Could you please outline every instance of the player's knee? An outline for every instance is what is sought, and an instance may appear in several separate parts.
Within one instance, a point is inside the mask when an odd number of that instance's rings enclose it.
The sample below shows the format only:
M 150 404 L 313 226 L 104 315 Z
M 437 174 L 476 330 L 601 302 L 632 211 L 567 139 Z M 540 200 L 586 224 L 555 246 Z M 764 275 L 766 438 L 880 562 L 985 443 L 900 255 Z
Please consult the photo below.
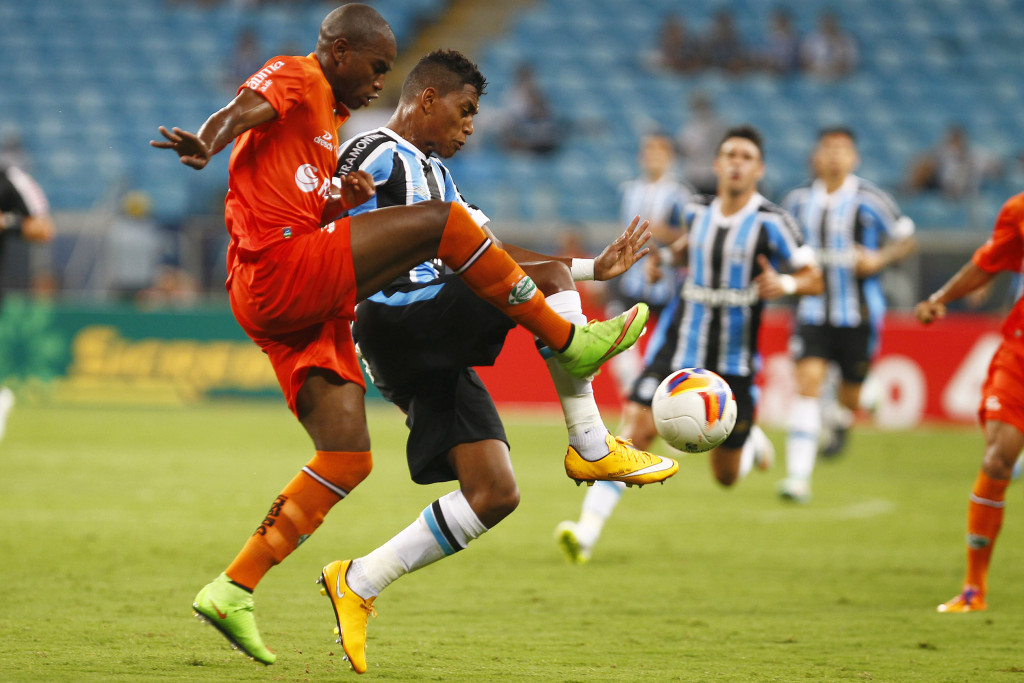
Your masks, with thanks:
M 573 290 L 575 287 L 569 267 L 560 261 L 544 261 L 524 267 L 524 271 L 531 277 L 542 293 L 546 296 L 563 291 Z
M 517 508 L 520 501 L 520 495 L 518 487 L 514 481 L 510 482 L 497 482 L 483 490 L 464 492 L 471 507 L 485 526 L 491 528 L 509 515 Z

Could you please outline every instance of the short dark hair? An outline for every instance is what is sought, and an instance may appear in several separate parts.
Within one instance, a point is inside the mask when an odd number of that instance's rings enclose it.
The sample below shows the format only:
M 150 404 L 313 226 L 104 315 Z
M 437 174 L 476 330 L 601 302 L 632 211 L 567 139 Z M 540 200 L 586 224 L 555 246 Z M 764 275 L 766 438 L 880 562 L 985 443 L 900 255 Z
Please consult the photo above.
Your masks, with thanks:
M 848 137 L 855 145 L 857 141 L 855 133 L 851 128 L 844 126 L 832 126 L 821 128 L 818 133 L 818 141 L 820 141 L 826 137 L 832 135 L 842 135 Z
M 472 85 L 481 97 L 486 91 L 487 82 L 477 65 L 460 52 L 455 50 L 438 49 L 420 59 L 410 72 L 403 85 L 401 96 L 403 100 L 414 97 L 428 87 L 434 87 L 442 97 L 455 90 L 461 89 L 465 85 Z
M 751 141 L 757 148 L 763 161 L 764 157 L 763 141 L 760 132 L 754 127 L 750 125 L 742 125 L 728 128 L 719 143 L 718 148 L 719 152 L 726 141 L 732 138 L 742 138 Z

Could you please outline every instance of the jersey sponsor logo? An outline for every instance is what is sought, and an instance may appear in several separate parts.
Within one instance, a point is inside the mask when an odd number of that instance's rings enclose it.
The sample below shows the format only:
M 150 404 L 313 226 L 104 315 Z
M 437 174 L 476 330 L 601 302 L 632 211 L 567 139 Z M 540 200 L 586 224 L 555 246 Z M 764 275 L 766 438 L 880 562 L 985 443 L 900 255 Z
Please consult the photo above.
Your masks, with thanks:
M 255 74 L 245 83 L 245 87 L 262 92 L 268 88 L 271 83 L 268 79 L 271 74 L 283 67 L 285 63 L 279 60 L 271 64 L 267 65 Z
M 310 164 L 302 164 L 297 169 L 294 176 L 295 182 L 301 191 L 306 192 L 311 192 L 315 190 L 319 184 L 318 168 Z
M 745 289 L 735 289 L 727 288 L 719 289 L 699 286 L 687 281 L 683 288 L 683 298 L 688 301 L 711 307 L 724 307 L 753 306 L 759 299 L 759 294 L 757 286 L 753 285 Z
M 357 162 L 362 152 L 366 150 L 376 141 L 387 137 L 383 134 L 378 133 L 367 135 L 352 143 L 346 148 L 345 155 L 339 163 L 338 172 L 343 175 L 348 173 L 358 166 Z
M 508 303 L 511 305 L 516 305 L 524 303 L 530 300 L 535 295 L 537 288 L 532 279 L 528 276 L 523 276 L 512 288 L 508 297 Z
M 334 136 L 329 131 L 325 130 L 322 134 L 314 138 L 314 142 L 320 146 L 333 152 L 335 151 L 335 147 L 332 141 Z
M 822 267 L 852 268 L 856 265 L 858 253 L 855 248 L 840 250 L 830 249 L 816 250 L 815 255 L 818 264 Z

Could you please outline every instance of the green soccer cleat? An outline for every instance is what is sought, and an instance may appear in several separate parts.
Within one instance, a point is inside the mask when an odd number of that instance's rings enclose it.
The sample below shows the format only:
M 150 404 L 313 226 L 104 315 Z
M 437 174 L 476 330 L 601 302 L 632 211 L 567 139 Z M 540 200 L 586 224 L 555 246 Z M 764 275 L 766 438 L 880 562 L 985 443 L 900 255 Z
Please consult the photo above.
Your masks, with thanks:
M 555 538 L 556 542 L 568 561 L 573 564 L 582 564 L 589 561 L 591 557 L 591 553 L 589 549 L 584 548 L 579 541 L 576 532 L 577 523 L 570 521 L 563 521 L 555 528 Z
M 606 321 L 592 321 L 583 326 L 576 326 L 567 350 L 553 353 L 569 375 L 580 379 L 593 376 L 604 362 L 632 346 L 643 333 L 649 316 L 649 307 L 643 303 L 638 303 L 621 315 Z
M 199 591 L 193 604 L 194 615 L 202 621 L 216 627 L 233 646 L 255 661 L 267 665 L 273 664 L 277 656 L 265 646 L 257 628 L 253 612 L 254 604 L 252 593 L 231 582 L 223 572 L 219 577 Z
M 330 598 L 335 615 L 337 625 L 335 632 L 339 637 L 337 641 L 342 647 L 354 671 L 359 674 L 365 673 L 367 666 L 365 650 L 368 618 L 377 614 L 373 604 L 375 597 L 364 599 L 353 591 L 347 584 L 346 575 L 352 560 L 332 562 L 323 568 L 321 575 L 316 582 L 321 585 L 321 593 Z

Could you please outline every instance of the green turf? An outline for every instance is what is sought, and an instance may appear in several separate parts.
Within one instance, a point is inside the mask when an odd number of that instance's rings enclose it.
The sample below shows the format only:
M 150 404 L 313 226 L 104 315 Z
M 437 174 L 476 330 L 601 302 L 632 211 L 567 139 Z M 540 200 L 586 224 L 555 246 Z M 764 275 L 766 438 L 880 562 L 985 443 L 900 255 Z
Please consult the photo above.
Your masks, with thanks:
M 685 456 L 679 474 L 666 485 L 628 491 L 588 566 L 567 566 L 551 542 L 554 525 L 576 515 L 583 493 L 561 471 L 565 432 L 558 417 L 511 416 L 508 425 L 522 496 L 521 508 L 467 551 L 396 582 L 376 602 L 381 617 L 370 622 L 367 678 L 394 681 L 647 681 L 1024 681 L 1024 587 L 1017 571 L 1024 558 L 1019 495 L 1014 487 L 991 578 L 990 612 L 939 616 L 934 606 L 955 594 L 962 576 L 965 501 L 980 457 L 980 438 L 974 429 L 918 430 L 912 433 L 856 432 L 843 460 L 819 464 L 812 506 L 785 506 L 772 493 L 780 472 L 754 473 L 732 491 L 713 485 L 704 456 Z M 307 437 L 279 403 L 229 403 L 182 409 L 63 409 L 18 405 L 0 448 L 0 679 L 13 681 L 158 680 L 320 681 L 354 678 L 333 641 L 331 610 L 312 582 L 325 562 L 364 554 L 406 525 L 448 486 L 417 487 L 409 482 L 404 463 L 404 426 L 393 410 L 371 410 L 376 468 L 370 479 L 332 512 L 319 532 L 265 579 L 257 592 L 257 619 L 279 662 L 264 669 L 230 650 L 218 633 L 191 618 L 190 603 L 196 591 L 226 566 L 282 486 L 310 456 Z

